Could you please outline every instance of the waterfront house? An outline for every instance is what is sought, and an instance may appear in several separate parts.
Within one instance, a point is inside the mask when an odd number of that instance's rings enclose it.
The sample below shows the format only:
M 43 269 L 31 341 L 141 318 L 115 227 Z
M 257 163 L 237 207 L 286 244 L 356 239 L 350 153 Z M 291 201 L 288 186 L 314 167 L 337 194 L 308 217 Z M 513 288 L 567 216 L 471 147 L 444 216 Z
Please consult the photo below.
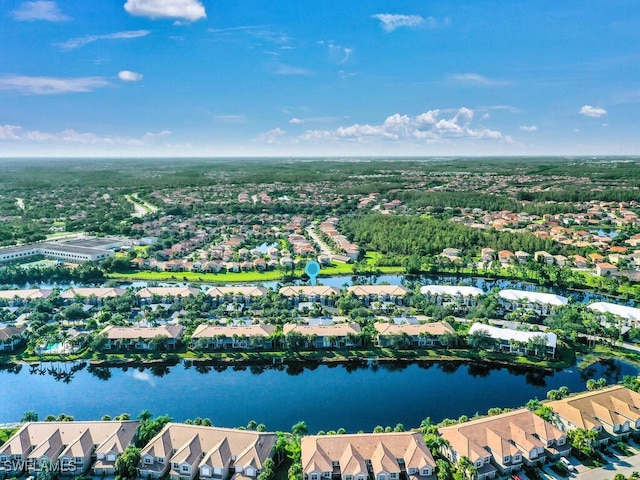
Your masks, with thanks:
M 32 422 L 24 424 L 0 449 L 0 474 L 19 476 L 25 471 L 32 475 L 36 475 L 45 463 L 56 467 L 61 474 L 76 477 L 86 472 L 93 464 L 93 474 L 115 475 L 115 462 L 125 448 L 133 443 L 139 422 L 135 421 L 105 421 L 83 422 Z
M 227 303 L 241 304 L 248 306 L 257 299 L 268 294 L 268 289 L 263 287 L 251 286 L 217 286 L 209 289 L 206 293 L 212 300 L 213 307 Z
M 355 285 L 348 287 L 347 290 L 353 295 L 364 300 L 366 306 L 369 306 L 374 303 L 388 303 L 400 306 L 404 304 L 405 297 L 409 294 L 409 290 L 403 286 L 389 285 Z
M 265 461 L 273 456 L 273 448 L 278 436 L 272 433 L 220 428 L 204 426 L 170 423 L 142 449 L 138 470 L 141 478 L 158 479 L 167 476 L 172 480 L 192 480 L 197 477 L 203 480 L 255 480 L 261 471 Z
M 608 322 L 608 316 L 618 317 L 623 320 L 625 326 L 628 327 L 637 328 L 640 324 L 640 309 L 633 307 L 606 302 L 594 302 L 588 306 L 588 308 L 600 314 L 600 319 L 603 324 Z
M 459 311 L 464 311 L 471 307 L 476 306 L 478 297 L 483 294 L 482 290 L 476 287 L 468 286 L 425 285 L 420 288 L 421 294 L 425 296 L 428 302 L 444 306 L 450 306 Z
M 184 326 L 180 325 L 167 325 L 156 327 L 126 327 L 109 325 L 99 333 L 105 336 L 106 340 L 103 350 L 155 350 L 160 342 L 164 342 L 166 350 L 175 350 L 182 336 Z
M 629 437 L 630 433 L 638 433 L 640 429 L 640 394 L 620 385 L 617 385 L 600 390 L 583 393 L 546 404 L 553 409 L 555 419 L 558 420 L 564 430 L 579 428 L 598 432 L 598 443 L 616 442 Z
M 389 323 L 377 322 L 373 325 L 377 332 L 376 341 L 376 346 L 386 347 L 391 345 L 391 339 L 398 336 L 402 336 L 405 340 L 405 345 L 412 347 L 424 347 L 437 346 L 441 344 L 440 339 L 445 334 L 453 334 L 456 332 L 447 321 L 442 322 L 424 323 L 420 324 L 402 323 L 398 324 L 394 323 Z
M 600 262 L 595 265 L 595 271 L 596 275 L 601 276 L 610 276 L 614 275 L 618 272 L 618 268 L 614 265 L 610 263 L 604 262 Z
M 340 295 L 340 289 L 336 287 L 315 285 L 315 286 L 296 285 L 298 286 L 286 286 L 279 289 L 279 294 L 289 299 L 289 307 L 296 307 L 301 303 L 305 302 L 318 303 L 322 306 L 334 306 L 336 298 Z
M 305 346 L 313 348 L 324 348 L 360 346 L 362 342 L 360 337 L 361 329 L 359 324 L 355 323 L 338 323 L 327 325 L 316 325 L 294 324 L 288 323 L 283 326 L 283 333 L 285 337 L 290 334 L 300 334 L 305 340 Z
M 83 300 L 86 303 L 94 305 L 101 305 L 104 299 L 118 297 L 123 295 L 126 293 L 126 289 L 117 288 L 70 288 L 60 294 L 60 298 L 65 300 L 65 304 L 69 304 L 79 299 Z
M 199 289 L 191 287 L 185 287 L 178 286 L 174 287 L 145 287 L 138 291 L 135 295 L 139 300 L 141 304 L 164 303 L 172 303 L 177 298 L 185 298 L 191 296 L 196 296 L 201 293 Z
M 0 302 L 1 302 L 10 306 L 18 306 L 26 304 L 32 300 L 46 299 L 53 293 L 52 290 L 44 289 L 22 289 L 18 290 L 0 290 Z
M 432 455 L 420 433 L 410 432 L 400 433 L 356 434 L 321 436 L 304 436 L 301 442 L 301 460 L 304 480 L 320 480 L 324 479 L 343 480 L 428 480 L 435 479 L 435 471 L 436 465 Z
M 557 346 L 557 334 L 550 332 L 530 331 L 518 330 L 506 327 L 499 327 L 478 323 L 474 323 L 469 330 L 469 335 L 479 331 L 483 331 L 495 340 L 494 349 L 504 353 L 514 353 L 527 355 L 534 354 L 540 356 L 547 355 L 553 357 Z
M 227 349 L 270 349 L 273 347 L 271 336 L 275 330 L 275 326 L 267 324 L 263 324 L 235 326 L 209 325 L 202 324 L 197 327 L 192 336 L 192 344 L 200 346 L 204 348 Z
M 477 480 L 483 480 L 511 474 L 520 470 L 523 465 L 536 466 L 543 464 L 550 460 L 557 460 L 562 456 L 569 455 L 571 450 L 565 432 L 526 409 L 521 409 L 510 412 L 438 429 L 439 433 L 448 442 L 442 448 L 443 455 L 456 465 L 462 457 L 468 458 L 477 470 Z
M 498 301 L 501 307 L 507 312 L 516 310 L 522 308 L 532 310 L 541 315 L 549 315 L 555 308 L 568 304 L 568 298 L 559 295 L 536 292 L 507 289 L 499 292 L 498 297 Z

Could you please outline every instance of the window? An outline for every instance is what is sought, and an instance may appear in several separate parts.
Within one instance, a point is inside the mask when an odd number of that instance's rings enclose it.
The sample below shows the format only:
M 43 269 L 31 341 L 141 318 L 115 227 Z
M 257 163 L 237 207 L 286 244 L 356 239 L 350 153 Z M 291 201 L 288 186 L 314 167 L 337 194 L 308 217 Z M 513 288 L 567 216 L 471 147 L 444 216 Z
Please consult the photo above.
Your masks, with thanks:
M 318 474 L 316 473 L 312 473 L 311 476 L 311 480 L 318 480 Z
M 331 472 L 324 472 L 323 477 L 326 478 L 331 478 Z
M 190 469 L 189 465 L 182 465 L 182 472 L 189 472 Z
M 332 461 L 332 466 L 336 467 L 339 466 L 339 461 Z
M 386 480 L 386 474 L 382 473 L 380 475 L 379 473 L 378 480 Z
M 358 475 L 357 480 L 365 480 L 364 475 Z
M 179 469 L 179 464 L 177 463 L 173 463 L 172 467 L 174 468 L 172 469 L 177 469 L 175 470 Z
M 159 464 L 164 464 L 164 458 L 160 457 L 159 458 L 158 456 L 157 461 Z
M 565 438 L 561 438 L 557 440 L 557 444 L 560 445 L 564 445 L 565 443 Z
M 203 466 L 202 469 L 201 474 L 205 476 L 209 476 L 211 475 L 211 471 L 209 467 L 207 466 Z
M 345 480 L 353 480 L 353 476 L 351 475 L 346 475 L 345 478 Z
M 75 457 L 74 459 L 74 463 L 77 465 L 82 464 L 83 462 L 83 458 L 81 457 Z
M 418 469 L 414 467 L 410 467 L 408 473 L 411 475 L 416 474 L 418 471 Z
M 0 463 L 4 463 L 8 461 L 8 458 L 7 457 L 3 455 L 4 456 L 0 456 Z
M 503 459 L 503 463 L 509 463 L 510 459 L 510 456 L 504 456 Z
M 107 455 L 107 460 L 110 462 L 112 462 L 116 460 L 116 455 L 114 454 L 111 454 Z
M 514 457 L 514 462 L 519 462 L 521 459 L 519 454 L 515 454 Z
M 144 462 L 146 464 L 152 464 L 153 461 L 152 458 L 148 457 L 145 457 Z
M 428 468 L 423 468 L 421 473 L 423 476 L 427 476 L 431 475 L 431 470 Z
M 479 468 L 483 466 L 483 462 L 482 460 L 478 460 L 477 462 L 476 460 L 475 466 Z

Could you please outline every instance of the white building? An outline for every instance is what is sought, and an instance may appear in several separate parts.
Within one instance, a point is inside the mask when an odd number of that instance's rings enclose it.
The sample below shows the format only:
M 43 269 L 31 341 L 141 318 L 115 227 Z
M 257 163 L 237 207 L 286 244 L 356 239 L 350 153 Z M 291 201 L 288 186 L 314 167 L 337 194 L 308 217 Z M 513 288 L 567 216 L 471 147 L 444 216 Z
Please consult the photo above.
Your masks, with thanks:
M 507 353 L 521 353 L 526 354 L 531 353 L 527 347 L 528 342 L 537 337 L 544 337 L 546 341 L 546 354 L 554 357 L 557 344 L 557 335 L 551 332 L 529 331 L 525 331 L 508 328 L 502 328 L 490 325 L 479 323 L 474 323 L 469 330 L 469 334 L 480 331 L 484 331 L 492 338 L 498 341 L 494 349 Z
M 596 312 L 601 313 L 603 317 L 607 314 L 622 318 L 624 320 L 627 327 L 637 327 L 640 323 L 640 309 L 632 307 L 606 302 L 596 302 L 589 305 L 588 308 Z
M 554 294 L 516 290 L 508 289 L 499 292 L 499 301 L 502 307 L 507 311 L 512 311 L 521 308 L 532 310 L 539 314 L 544 315 L 550 314 L 553 309 L 568 304 L 568 298 Z

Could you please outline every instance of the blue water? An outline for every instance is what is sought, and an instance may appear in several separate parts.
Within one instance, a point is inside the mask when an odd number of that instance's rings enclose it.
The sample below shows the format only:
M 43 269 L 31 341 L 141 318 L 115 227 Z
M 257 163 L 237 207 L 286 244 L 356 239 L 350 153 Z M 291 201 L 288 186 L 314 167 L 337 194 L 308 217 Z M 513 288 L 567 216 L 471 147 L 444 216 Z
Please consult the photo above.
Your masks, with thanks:
M 288 429 L 299 420 L 305 420 L 311 432 L 342 428 L 350 432 L 401 423 L 408 427 L 416 427 L 427 415 L 434 421 L 485 412 L 492 407 L 520 407 L 533 397 L 544 399 L 547 391 L 565 385 L 572 391 L 583 391 L 588 378 L 607 378 L 611 383 L 619 381 L 623 375 L 638 375 L 638 369 L 616 360 L 595 365 L 585 373 L 574 368 L 554 373 L 472 364 L 447 363 L 423 364 L 333 365 L 318 365 L 311 368 L 284 365 L 280 369 L 253 367 L 204 368 L 179 364 L 172 367 L 91 370 L 79 364 L 72 373 L 72 364 L 48 364 L 39 370 L 24 366 L 17 372 L 0 370 L 0 423 L 18 421 L 27 410 L 35 410 L 43 418 L 49 414 L 67 413 L 79 420 L 97 419 L 106 414 L 113 416 L 125 412 L 135 415 L 145 408 L 156 414 L 168 414 L 178 421 L 198 417 L 209 417 L 214 425 L 228 427 L 245 425 L 253 419 L 271 429 Z

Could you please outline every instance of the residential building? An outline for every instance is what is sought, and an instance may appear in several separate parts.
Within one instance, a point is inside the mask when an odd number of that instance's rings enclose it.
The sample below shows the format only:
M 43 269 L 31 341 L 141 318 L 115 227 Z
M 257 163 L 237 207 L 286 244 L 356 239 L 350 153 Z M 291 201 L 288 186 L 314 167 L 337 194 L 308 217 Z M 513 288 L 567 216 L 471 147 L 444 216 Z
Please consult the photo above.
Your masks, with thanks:
M 52 290 L 44 289 L 24 289 L 22 290 L 0 290 L 0 301 L 8 301 L 10 305 L 19 305 L 27 303 L 32 300 L 41 299 L 46 299 L 53 293 Z
M 209 289 L 206 293 L 206 295 L 212 298 L 214 307 L 215 306 L 225 303 L 232 303 L 243 304 L 248 307 L 255 299 L 266 296 L 269 290 L 263 287 L 251 286 L 217 286 Z
M 192 343 L 206 348 L 225 349 L 270 349 L 273 347 L 271 336 L 275 330 L 275 326 L 267 324 L 261 324 L 241 326 L 233 326 L 211 325 L 202 324 L 197 327 L 192 336 Z
M 421 287 L 420 291 L 430 303 L 435 303 L 439 305 L 453 307 L 457 310 L 463 311 L 470 307 L 477 306 L 477 297 L 483 294 L 482 290 L 476 287 L 467 286 L 425 285 Z
M 356 323 L 339 323 L 328 325 L 316 325 L 294 324 L 288 323 L 283 326 L 283 333 L 285 337 L 290 334 L 295 333 L 302 335 L 305 339 L 306 347 L 319 348 L 346 347 L 361 346 L 361 340 L 360 336 L 361 330 L 360 325 Z
M 526 409 L 521 409 L 510 412 L 438 429 L 439 433 L 449 443 L 442 448 L 443 455 L 456 465 L 462 457 L 468 458 L 477 470 L 477 480 L 483 480 L 511 474 L 520 470 L 523 465 L 536 466 L 546 463 L 550 459 L 556 460 L 560 457 L 570 454 L 570 448 L 565 432 Z
M 373 325 L 377 332 L 376 341 L 376 345 L 384 347 L 391 345 L 391 339 L 395 336 L 403 336 L 406 340 L 406 346 L 417 347 L 427 347 L 440 345 L 440 340 L 443 334 L 453 334 L 456 332 L 447 321 L 417 324 L 406 323 L 402 324 L 377 322 Z
M 389 285 L 355 285 L 348 287 L 347 290 L 356 297 L 363 298 L 366 306 L 368 306 L 374 303 L 388 303 L 399 306 L 404 304 L 404 299 L 410 291 L 406 288 L 401 286 Z
M 126 293 L 126 289 L 116 288 L 70 288 L 60 294 L 60 298 L 64 299 L 66 303 L 70 303 L 78 298 L 86 300 L 90 303 L 100 305 L 104 299 L 118 297 Z
M 135 294 L 142 304 L 159 303 L 169 303 L 178 298 L 185 298 L 191 296 L 196 296 L 202 292 L 199 289 L 191 287 L 185 287 L 178 286 L 174 287 L 144 287 Z
M 624 322 L 625 326 L 637 328 L 640 324 L 640 309 L 623 305 L 615 304 L 607 302 L 594 302 L 588 306 L 588 308 L 601 314 L 601 322 L 607 322 L 607 316 L 612 315 L 610 316 L 621 318 Z
M 529 331 L 520 330 L 504 327 L 500 328 L 495 326 L 478 323 L 474 323 L 469 330 L 469 334 L 481 331 L 485 332 L 496 341 L 493 349 L 506 353 L 530 354 L 554 356 L 557 344 L 557 335 L 551 332 Z M 542 343 L 544 338 L 544 347 Z M 544 349 L 544 352 L 540 350 Z
M 13 351 L 17 348 L 16 347 L 24 341 L 25 337 L 26 326 L 0 326 L 0 352 Z
M 156 327 L 127 327 L 110 325 L 101 331 L 101 335 L 106 336 L 106 342 L 103 348 L 105 350 L 156 350 L 156 339 L 161 338 L 166 338 L 165 348 L 168 350 L 175 350 L 182 336 L 184 326 L 180 325 L 168 325 Z
M 553 309 L 568 304 L 568 298 L 559 295 L 536 292 L 507 289 L 499 292 L 498 297 L 499 304 L 503 307 L 505 311 L 512 311 L 521 308 L 532 310 L 541 315 L 548 315 L 552 313 Z
M 628 438 L 630 434 L 640 432 L 640 394 L 620 385 L 615 385 L 604 389 L 580 394 L 546 404 L 554 410 L 554 417 L 558 420 L 561 427 L 565 430 L 580 428 L 587 430 L 593 430 L 598 432 L 598 442 L 606 444 L 610 441 L 617 441 Z
M 32 422 L 24 424 L 4 445 L 0 446 L 0 475 L 18 476 L 25 471 L 34 476 L 45 463 L 56 466 L 62 475 L 70 475 L 76 477 L 88 471 L 93 464 L 93 474 L 115 475 L 115 462 L 124 449 L 133 443 L 139 422 L 135 421 L 107 421 L 85 422 L 73 421 L 75 422 Z
M 286 286 L 279 289 L 279 294 L 289 299 L 290 306 L 295 307 L 304 302 L 318 303 L 322 306 L 334 306 L 336 298 L 340 295 L 340 289 L 336 287 L 316 285 L 314 286 L 296 285 L 298 286 Z
M 357 434 L 322 436 L 304 436 L 301 442 L 301 460 L 304 480 L 320 480 L 324 479 L 345 480 L 428 480 L 435 479 L 435 462 L 420 433 L 404 432 L 400 433 Z
M 601 276 L 613 276 L 618 272 L 618 268 L 614 265 L 610 263 L 606 262 L 600 262 L 595 265 L 595 271 L 596 275 Z
M 139 469 L 140 477 L 158 479 L 167 475 L 172 480 L 192 480 L 197 477 L 203 480 L 255 480 L 262 469 L 265 461 L 273 456 L 273 448 L 278 436 L 273 433 L 260 432 L 181 424 L 170 423 L 142 449 Z

